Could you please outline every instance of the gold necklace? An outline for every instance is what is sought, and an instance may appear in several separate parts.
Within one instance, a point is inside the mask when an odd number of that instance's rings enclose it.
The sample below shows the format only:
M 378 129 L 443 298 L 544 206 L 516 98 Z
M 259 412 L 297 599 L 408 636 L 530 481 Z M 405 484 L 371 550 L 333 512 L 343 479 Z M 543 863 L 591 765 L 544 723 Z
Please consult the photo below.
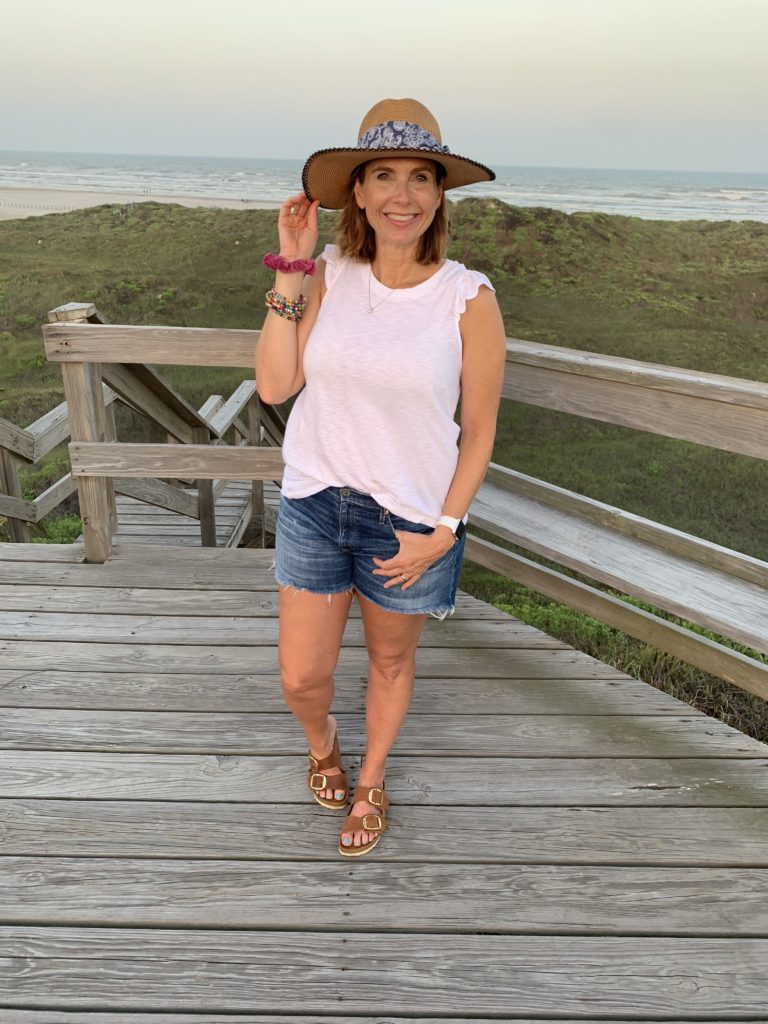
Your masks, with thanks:
M 398 289 L 395 288 L 391 289 L 386 296 L 373 306 L 371 296 L 372 266 L 369 265 L 368 299 L 368 308 L 367 312 L 371 314 L 390 297 L 393 292 Z

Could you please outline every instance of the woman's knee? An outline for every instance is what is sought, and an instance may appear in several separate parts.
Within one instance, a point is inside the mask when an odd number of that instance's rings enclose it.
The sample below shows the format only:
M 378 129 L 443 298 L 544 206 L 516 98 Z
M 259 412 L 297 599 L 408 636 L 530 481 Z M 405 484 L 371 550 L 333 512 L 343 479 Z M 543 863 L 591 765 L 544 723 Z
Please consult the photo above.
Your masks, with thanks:
M 383 682 L 393 687 L 412 685 L 415 673 L 415 656 L 410 652 L 406 653 L 386 654 L 381 652 L 369 651 L 369 664 L 371 672 L 375 672 Z
M 281 661 L 281 682 L 283 691 L 286 696 L 301 697 L 310 697 L 315 694 L 321 693 L 333 684 L 332 671 L 325 666 L 298 663 L 289 661 L 285 663 Z

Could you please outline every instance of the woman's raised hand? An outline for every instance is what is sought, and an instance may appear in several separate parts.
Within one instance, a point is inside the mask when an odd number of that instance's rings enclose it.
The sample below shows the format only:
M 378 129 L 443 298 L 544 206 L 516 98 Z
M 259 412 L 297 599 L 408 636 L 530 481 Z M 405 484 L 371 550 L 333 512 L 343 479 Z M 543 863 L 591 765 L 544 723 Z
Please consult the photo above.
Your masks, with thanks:
M 302 193 L 287 199 L 280 208 L 278 219 L 278 226 L 280 245 L 280 254 L 289 259 L 307 259 L 312 257 L 315 251 L 318 236 L 317 213 L 320 201 L 311 201 Z

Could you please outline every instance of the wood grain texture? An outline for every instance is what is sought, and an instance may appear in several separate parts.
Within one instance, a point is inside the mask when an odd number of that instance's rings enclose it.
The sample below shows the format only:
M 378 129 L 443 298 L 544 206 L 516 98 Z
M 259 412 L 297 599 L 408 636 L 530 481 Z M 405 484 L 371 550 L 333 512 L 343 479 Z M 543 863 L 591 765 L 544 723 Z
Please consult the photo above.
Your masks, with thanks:
M 541 807 L 480 805 L 476 806 L 441 806 L 436 796 L 433 804 L 418 806 L 393 805 L 385 838 L 367 863 L 491 863 L 748 868 L 768 868 L 768 812 L 767 808 L 702 807 Z M 272 860 L 338 863 L 338 835 L 344 815 L 328 813 L 305 798 L 299 805 L 266 802 L 248 804 L 168 801 L 0 799 L 4 854 L 8 856 L 56 856 Z M 296 768 L 303 775 L 307 760 L 302 756 Z
M 12 541 L 19 543 L 27 543 L 29 539 L 28 520 L 26 516 L 31 514 L 34 521 L 34 506 L 24 500 L 20 474 L 20 458 L 7 448 L 0 446 L 0 489 L 2 489 L 4 507 L 0 511 L 4 511 L 9 518 L 5 524 Z M 13 515 L 18 512 L 22 515 Z
M 74 708 L 84 709 L 285 713 L 285 708 L 276 665 L 271 673 L 209 676 L 178 673 L 151 674 L 140 670 L 127 673 L 40 671 L 0 669 L 0 707 Z M 695 716 L 703 713 L 640 681 L 628 679 L 585 680 L 504 680 L 418 676 L 409 714 L 455 714 L 466 705 L 471 705 L 475 714 L 507 715 L 530 714 L 650 715 Z M 363 709 L 367 682 L 363 675 L 339 676 L 333 706 L 337 711 L 354 712 Z
M 253 370 L 255 358 L 255 347 L 260 331 L 230 329 L 117 325 L 106 326 L 76 323 L 43 325 L 42 331 L 48 360 L 60 362 L 79 361 L 106 363 L 137 363 L 141 364 L 237 367 Z
M 274 588 L 268 589 L 257 579 L 252 590 L 220 589 L 164 589 L 164 578 L 156 579 L 157 587 L 92 587 L 81 585 L 73 579 L 70 583 L 43 585 L 6 582 L 7 567 L 3 566 L 4 582 L 0 582 L 0 609 L 10 611 L 51 611 L 64 609 L 76 613 L 136 614 L 143 615 L 199 615 L 202 602 L 208 618 L 236 616 L 263 616 L 278 617 L 279 597 Z M 499 609 L 484 603 L 459 590 L 452 621 L 463 619 L 503 622 L 530 645 L 565 649 L 567 645 L 532 626 L 528 626 Z M 350 607 L 350 618 L 360 619 L 360 609 L 355 600 Z
M 492 792 L 494 806 L 519 807 L 768 807 L 768 760 L 725 758 L 475 757 L 408 756 L 395 751 L 389 757 L 387 780 L 392 800 L 399 806 L 486 806 Z M 122 753 L 83 751 L 0 750 L 0 797 L 72 800 L 201 801 L 253 804 L 266 802 L 303 805 L 307 802 L 303 755 L 245 755 Z M 359 758 L 345 755 L 345 763 L 356 769 Z
M 370 932 L 373 920 L 379 933 L 393 931 L 440 932 L 464 930 L 500 934 L 546 934 L 759 937 L 768 934 L 768 869 L 603 866 L 600 871 L 569 865 L 434 865 L 426 882 L 421 864 L 401 864 L 394 873 L 390 865 L 338 861 L 322 866 L 322 900 L 318 900 L 317 864 L 275 860 L 258 862 L 137 859 L 129 858 L 4 857 L 0 861 L 0 923 L 64 925 L 276 929 Z
M 518 365 L 539 366 L 563 371 L 579 377 L 591 377 L 597 380 L 621 382 L 668 392 L 673 395 L 682 394 L 760 409 L 768 410 L 768 383 L 714 374 L 680 367 L 644 362 L 622 357 L 516 339 L 507 340 L 507 375 L 512 383 Z M 578 378 L 573 385 L 578 387 Z
M 94 643 L 135 643 L 145 645 L 183 644 L 187 646 L 214 645 L 261 647 L 277 645 L 279 625 L 277 617 L 234 617 L 195 615 L 145 615 L 61 612 L 0 611 L 0 640 L 31 641 L 64 641 L 91 638 Z M 516 628 L 503 620 L 480 620 L 458 619 L 449 631 L 425 627 L 421 641 L 421 647 L 452 647 L 517 648 L 526 646 L 526 629 Z M 362 623 L 357 617 L 348 621 L 343 640 L 348 646 L 364 646 L 365 641 Z
M 768 410 L 763 403 L 768 387 L 763 384 L 758 406 L 721 400 L 717 388 L 707 394 L 689 395 L 679 391 L 572 373 L 566 370 L 515 363 L 511 373 L 508 366 L 502 393 L 505 398 L 582 417 L 684 440 L 718 449 L 765 459 L 768 455 Z
M 768 697 L 768 665 L 699 634 L 646 611 L 620 599 L 479 538 L 469 536 L 465 555 L 471 560 L 499 572 L 561 603 L 585 613 L 650 645 L 664 651 L 761 697 Z
M 41 928 L 20 925 L 0 930 L 3 970 L 0 996 L 8 1005 L 39 1003 L 43 994 L 56 992 L 56 1007 L 144 1009 L 244 1010 L 281 1011 L 288 991 L 296 1012 L 321 1012 L 333 1006 L 364 1014 L 373 1002 L 380 1013 L 495 1014 L 514 1010 L 515 1015 L 643 1014 L 663 1020 L 676 1015 L 720 1015 L 723 1020 L 761 1013 L 768 980 L 768 941 L 763 939 L 597 937 L 501 936 L 464 935 L 460 949 L 452 936 L 371 935 L 342 932 L 326 934 L 321 961 L 317 956 L 317 938 L 301 932 L 250 932 L 220 930 Z
M 76 491 L 76 484 L 70 472 L 57 481 L 51 485 L 34 500 L 36 518 L 38 522 Z
M 0 657 L 4 668 L 29 670 L 54 669 L 66 671 L 80 671 L 96 662 L 103 672 L 145 671 L 150 672 L 188 672 L 192 674 L 223 675 L 256 673 L 276 673 L 278 664 L 277 646 L 226 646 L 198 645 L 190 649 L 184 645 L 162 644 L 151 645 L 115 643 L 0 640 Z M 579 652 L 559 649 L 551 650 L 507 649 L 507 659 L 500 659 L 497 652 L 477 647 L 466 648 L 441 646 L 435 641 L 434 648 L 425 643 L 417 652 L 417 675 L 423 675 L 467 678 L 478 675 L 491 679 L 603 679 L 626 678 L 626 674 Z M 365 648 L 342 647 L 335 676 L 367 674 L 368 658 Z
M 268 448 L 210 446 L 198 444 L 173 445 L 128 443 L 99 443 L 72 442 L 69 447 L 73 477 L 90 476 L 157 477 L 161 478 L 192 477 L 199 479 L 267 479 L 274 480 L 282 478 L 283 466 L 281 450 Z
M 86 1011 L 63 1011 L 38 1009 L 32 1011 L 5 1007 L 3 1011 L 3 1024 L 201 1024 L 199 1016 L 194 1011 L 175 1013 L 139 1013 Z M 332 1020 L 336 1024 L 434 1024 L 498 1024 L 499 1020 L 510 1021 L 509 1017 L 500 1018 L 443 1016 L 437 1017 L 423 1015 L 403 1017 L 392 1015 L 362 1015 L 335 1010 Z M 244 1014 L 232 1014 L 206 1013 L 203 1024 L 330 1024 L 326 1013 L 319 1015 Z M 648 1024 L 637 1019 L 610 1020 L 601 1017 L 599 1021 L 593 1017 L 566 1018 L 558 1017 L 558 1024 Z M 711 1022 L 675 1019 L 664 1017 L 665 1024 L 711 1024 Z M 515 1024 L 539 1024 L 543 1018 L 515 1017 Z M 768 1024 L 768 1019 L 750 1017 L 750 1024 Z
M 513 715 L 509 716 L 457 714 L 452 715 L 419 715 L 408 718 L 397 740 L 397 753 L 414 755 L 475 756 L 481 751 L 487 756 L 722 757 L 750 757 L 766 759 L 768 746 L 718 721 L 702 716 Z M 233 754 L 302 754 L 306 746 L 295 722 L 288 714 L 103 711 L 58 709 L 8 708 L 3 713 L 3 744 L 6 748 L 33 749 L 138 751 Z M 364 731 L 360 715 L 336 715 L 347 752 L 358 755 L 364 748 Z
M 492 463 L 486 474 L 486 482 L 513 494 L 521 495 L 599 525 L 626 536 L 648 542 L 661 549 L 721 570 L 728 574 L 765 587 L 768 583 L 768 563 L 761 560 L 674 529 L 609 505 Z
M 0 417 L 0 447 L 15 455 L 19 456 L 29 463 L 35 461 L 35 454 L 34 450 L 35 438 L 30 430 L 17 426 L 13 423 Z
M 139 479 L 116 477 L 114 481 L 116 492 L 120 495 L 131 497 L 141 501 L 145 508 L 163 509 L 199 520 L 199 505 L 197 496 L 159 480 L 144 478 Z M 120 522 L 127 522 L 127 517 L 122 511 L 121 504 L 118 500 L 118 518 Z
M 65 401 L 40 417 L 26 429 L 34 439 L 34 460 L 37 461 L 70 436 L 70 429 L 67 402 Z M 114 391 L 102 382 L 102 395 L 106 407 L 111 408 L 117 397 Z
M 85 553 L 82 541 L 69 544 L 20 544 L 0 542 L 0 573 L 5 581 L 11 573 L 17 572 L 45 573 L 44 566 L 56 563 L 84 563 Z
M 591 578 L 765 653 L 768 653 L 768 588 L 736 578 L 725 572 L 659 549 L 655 545 L 629 537 L 521 495 L 513 495 L 492 484 L 483 484 L 473 504 L 473 524 L 513 543 L 582 573 Z

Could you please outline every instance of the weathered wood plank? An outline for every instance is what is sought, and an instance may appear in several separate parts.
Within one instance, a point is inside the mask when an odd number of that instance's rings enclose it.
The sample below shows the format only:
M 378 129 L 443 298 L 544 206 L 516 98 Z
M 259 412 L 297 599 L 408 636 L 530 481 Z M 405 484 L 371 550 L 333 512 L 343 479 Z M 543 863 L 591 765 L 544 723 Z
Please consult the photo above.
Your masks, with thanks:
M 247 616 L 278 616 L 279 596 L 275 590 L 257 589 L 250 591 L 224 589 L 220 590 L 170 589 L 143 587 L 102 587 L 43 585 L 0 582 L 0 610 L 41 611 L 66 608 L 70 611 L 83 614 L 96 612 L 162 615 L 198 614 L 203 603 L 208 617 Z M 453 621 L 464 619 L 502 621 L 533 645 L 565 648 L 566 644 L 509 616 L 506 612 L 484 603 L 467 594 L 457 592 Z M 350 618 L 360 618 L 360 607 L 355 600 L 350 607 Z
M 136 643 L 144 645 L 163 644 L 247 646 L 277 645 L 279 623 L 276 617 L 181 615 L 83 614 L 62 612 L 0 611 L 0 640 L 45 641 L 89 640 L 94 643 Z M 426 623 L 419 646 L 450 648 L 456 647 L 515 648 L 522 645 L 525 632 L 502 620 L 472 620 L 460 619 L 450 623 L 450 629 L 438 628 L 446 624 L 435 621 Z M 363 620 L 349 618 L 344 635 L 344 644 L 348 646 L 364 646 Z
M 768 383 L 726 376 L 680 367 L 640 361 L 622 357 L 517 339 L 508 339 L 506 373 L 512 383 L 519 365 L 546 367 L 577 375 L 571 386 L 578 387 L 578 377 L 591 377 L 596 380 L 621 382 L 676 394 L 682 394 L 761 409 L 768 410 Z
M 421 715 L 408 718 L 397 741 L 396 750 L 401 755 L 484 756 L 727 757 L 767 757 L 768 746 L 714 719 L 703 716 L 476 715 Z M 7 748 L 32 749 L 139 751 L 227 754 L 304 753 L 305 744 L 298 725 L 289 714 L 104 711 L 91 710 L 8 708 L 3 713 L 3 745 Z M 363 753 L 364 731 L 360 715 L 337 714 L 344 751 L 350 754 Z
M 589 758 L 463 757 L 458 772 L 455 758 L 402 756 L 395 751 L 388 760 L 387 786 L 395 805 L 483 806 L 492 798 L 493 806 L 760 807 L 768 807 L 768 763 L 745 759 L 679 758 Z M 129 800 L 224 801 L 232 803 L 254 803 L 279 800 L 291 804 L 307 803 L 305 759 L 302 755 L 241 755 L 132 753 L 0 750 L 0 796 L 92 800 Z M 357 759 L 348 757 L 345 763 L 354 766 Z
M 61 479 L 50 486 L 34 500 L 36 518 L 38 522 L 76 491 L 76 484 L 69 472 Z
M 727 867 L 768 868 L 768 810 L 764 808 L 648 807 L 503 807 L 492 803 L 470 807 L 393 805 L 386 837 L 370 861 L 441 863 L 459 862 L 639 866 Z M 337 860 L 338 835 L 343 815 L 329 813 L 305 799 L 300 805 L 189 802 L 17 799 L 0 800 L 0 821 L 3 831 L 3 853 L 8 856 L 61 856 L 273 860 L 278 850 L 283 861 Z
M 595 378 L 542 366 L 531 366 L 516 362 L 507 366 L 502 395 L 512 400 L 679 439 L 728 451 L 763 458 L 768 457 L 765 439 L 768 434 L 768 409 L 764 408 L 766 385 L 754 384 L 764 389 L 760 398 L 763 408 L 721 400 L 716 393 L 692 396 L 676 391 L 671 395 L 669 389 L 635 385 L 626 382 Z
M 275 672 L 278 662 L 277 648 L 272 646 L 233 647 L 160 644 L 153 645 L 105 643 L 0 640 L 0 655 L 4 669 L 83 671 L 98 663 L 104 672 L 142 671 L 163 673 L 169 671 L 220 675 Z M 559 650 L 509 649 L 505 659 L 499 658 L 498 651 L 479 648 L 447 648 L 420 646 L 417 652 L 417 674 L 438 677 L 466 678 L 476 675 L 491 679 L 601 679 L 626 678 L 626 674 L 577 651 Z M 342 647 L 335 676 L 366 673 L 368 669 L 367 653 L 362 647 Z
M 655 522 L 618 508 L 496 464 L 491 463 L 485 478 L 487 483 L 513 494 L 522 495 L 629 537 L 648 542 L 664 550 L 721 570 L 729 574 L 765 587 L 768 583 L 768 563 L 756 558 Z
M 217 434 L 221 436 L 228 430 L 246 407 L 251 398 L 256 392 L 255 380 L 244 380 L 215 414 L 211 416 L 210 421 Z
M 3 1024 L 201 1024 L 200 1017 L 193 1013 L 137 1013 L 87 1011 L 87 1017 L 81 1011 L 29 1010 L 0 1007 L 3 1011 Z M 493 1018 L 442 1016 L 438 1018 L 431 1016 L 408 1017 L 352 1014 L 335 1010 L 332 1024 L 499 1024 L 499 1020 L 511 1020 L 497 1016 Z M 258 1015 L 238 1013 L 234 1015 L 206 1013 L 203 1024 L 329 1024 L 329 1017 L 297 1015 L 284 1016 L 280 1014 Z M 558 1024 L 648 1024 L 636 1019 L 611 1020 L 582 1017 L 576 1019 L 557 1017 Z M 712 1024 L 708 1022 L 664 1018 L 665 1024 Z M 514 1017 L 515 1024 L 541 1024 L 541 1016 L 535 1019 Z M 751 1024 L 768 1024 L 766 1019 L 756 1020 L 751 1018 Z
M 372 1003 L 382 1013 L 478 1014 L 585 1015 L 636 1015 L 638 1010 L 658 1020 L 696 1015 L 730 1021 L 763 1011 L 768 980 L 768 939 L 596 937 L 592 936 L 464 936 L 459 944 L 452 935 L 330 933 L 324 938 L 322 959 L 317 958 L 317 937 L 299 932 L 250 932 L 239 930 L 38 928 L 21 925 L 0 930 L 0 951 L 4 956 L 1 997 L 7 1004 L 102 1009 L 119 1006 L 122 1010 L 283 1011 L 288 991 L 295 1012 L 335 1012 L 341 1004 L 347 1012 L 368 1013 Z
M 254 369 L 255 347 L 261 331 L 231 329 L 116 325 L 107 326 L 73 323 L 43 325 L 42 329 L 48 361 L 83 361 L 109 363 L 143 363 L 161 365 L 225 366 Z
M 0 511 L 9 517 L 5 524 L 12 542 L 27 543 L 29 539 L 28 522 L 35 520 L 34 506 L 23 499 L 23 492 L 19 472 L 21 459 L 6 447 L 0 446 L 0 489 L 3 493 Z
M 28 543 L 28 532 L 25 524 L 36 522 L 38 517 L 35 503 L 21 497 L 13 496 L 9 493 L 0 492 L 0 517 L 11 519 L 20 520 L 20 523 L 13 524 L 9 522 L 9 526 L 21 527 L 21 532 L 17 531 L 19 536 L 19 543 Z M 0 487 L 4 487 L 13 474 L 4 470 L 0 464 Z M 2 461 L 10 467 L 10 459 L 6 453 L 2 453 Z M 20 491 L 19 478 L 16 474 L 16 490 Z
M 200 1018 L 192 1013 L 118 1013 L 89 1011 L 84 1017 L 81 1011 L 21 1010 L 8 1008 L 4 1010 L 3 1024 L 201 1024 Z M 509 1017 L 493 1017 L 422 1016 L 412 1017 L 349 1014 L 334 1009 L 333 1024 L 497 1024 L 501 1021 L 512 1021 Z M 329 1024 L 329 1017 L 305 1014 L 285 1016 L 279 1014 L 259 1015 L 238 1013 L 234 1015 L 222 1014 L 205 1014 L 204 1024 Z M 571 1018 L 557 1017 L 558 1024 L 647 1024 L 647 1017 L 644 1022 L 636 1018 L 620 1020 L 579 1016 L 578 1020 Z M 706 1021 L 664 1017 L 664 1024 L 712 1024 Z M 514 1024 L 541 1024 L 543 1018 L 515 1017 Z M 768 1024 L 768 1019 L 750 1017 L 750 1024 Z
M 149 674 L 139 670 L 129 673 L 38 671 L 0 669 L 0 706 L 17 707 L 134 710 L 280 713 L 286 711 L 276 665 L 272 674 L 225 675 Z M 507 715 L 530 714 L 648 715 L 699 716 L 704 713 L 647 684 L 632 679 L 596 680 L 506 680 L 432 678 L 419 675 L 409 714 L 480 714 Z M 339 677 L 333 705 L 338 712 L 353 712 L 363 709 L 367 684 L 364 676 Z
M 29 462 L 35 462 L 34 441 L 34 435 L 27 429 L 18 426 L 0 416 L 0 448 L 4 448 L 9 452 L 18 456 Z
M 169 860 L 125 858 L 4 857 L 0 861 L 0 921 L 17 924 L 84 925 L 319 930 L 370 931 L 373 921 L 378 932 L 453 932 L 466 930 L 496 934 L 649 935 L 660 936 L 766 937 L 768 933 L 767 869 L 604 867 L 600 871 L 565 865 L 432 865 L 426 877 L 423 864 L 402 864 L 394 874 L 390 865 L 338 862 L 322 865 L 323 899 L 318 901 L 318 863 Z
M 191 443 L 193 423 L 200 424 L 202 419 L 195 409 L 148 367 L 104 364 L 101 368 L 102 378 L 120 397 L 124 402 L 134 408 L 173 438 L 182 443 Z
M 186 478 L 218 480 L 269 479 L 282 479 L 283 467 L 281 449 L 262 447 L 249 447 L 210 446 L 202 444 L 166 445 L 160 444 L 87 442 L 73 441 L 69 446 L 72 473 L 75 478 L 86 477 L 96 478 L 117 476 L 130 477 Z
M 106 443 L 108 425 L 103 397 L 100 369 L 97 364 L 70 363 L 62 367 L 64 387 L 67 401 L 71 436 L 77 442 Z M 83 524 L 83 538 L 87 562 L 101 563 L 109 556 L 112 546 L 112 523 L 115 516 L 114 488 L 111 481 L 89 476 L 78 481 L 79 508 Z
M 85 553 L 83 543 L 79 541 L 71 544 L 30 544 L 0 543 L 0 576 L 5 582 L 12 574 L 28 572 L 33 575 L 45 573 L 45 564 L 58 563 L 84 563 Z M 53 574 L 58 571 L 54 567 Z
M 196 520 L 199 515 L 198 497 L 162 481 L 148 478 L 140 479 L 117 477 L 114 481 L 115 490 L 117 494 L 133 497 L 140 500 L 144 509 L 157 508 L 168 509 L 170 513 L 180 513 Z M 117 499 L 118 520 L 122 523 L 126 520 L 122 501 Z M 152 501 L 153 505 L 148 505 L 144 503 Z
M 26 429 L 34 437 L 34 461 L 38 461 L 51 450 L 70 436 L 70 429 L 67 404 L 66 401 L 44 414 Z M 102 383 L 102 391 L 105 407 L 109 408 L 115 401 L 117 397 L 114 391 Z
M 516 545 L 526 548 L 617 589 L 768 654 L 768 588 L 733 577 L 722 571 L 659 549 L 650 543 L 622 535 L 611 529 L 587 522 L 574 514 L 555 509 L 522 495 L 514 495 L 490 484 L 483 484 L 473 504 L 473 523 Z
M 545 594 L 554 600 L 575 608 L 633 636 L 652 646 L 667 652 L 762 697 L 768 697 L 768 665 L 707 637 L 648 612 L 620 599 L 479 538 L 469 536 L 466 550 L 468 558 Z

